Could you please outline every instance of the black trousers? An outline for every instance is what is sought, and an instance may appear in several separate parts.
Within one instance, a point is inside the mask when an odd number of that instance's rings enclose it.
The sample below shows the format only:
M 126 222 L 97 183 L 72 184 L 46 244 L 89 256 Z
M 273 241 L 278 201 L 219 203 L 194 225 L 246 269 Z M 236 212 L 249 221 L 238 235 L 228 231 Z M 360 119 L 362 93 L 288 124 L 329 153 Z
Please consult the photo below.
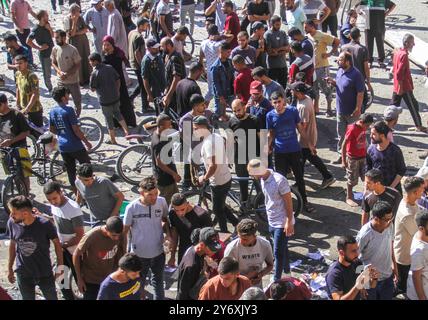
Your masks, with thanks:
M 71 271 L 76 282 L 77 284 L 77 277 L 73 263 L 72 259 L 72 255 L 70 253 L 67 249 L 63 249 L 63 255 L 64 265 L 68 268 L 67 273 L 65 273 L 67 286 L 64 286 L 61 290 L 63 296 L 65 300 L 75 300 L 73 293 L 70 286 L 72 284 L 68 283 L 67 284 L 68 278 L 68 272 L 70 272 Z
M 26 42 L 29 35 L 31 31 L 30 29 L 24 29 L 22 34 L 16 30 L 17 37 L 19 40 L 22 46 L 24 46 L 28 51 L 28 55 L 29 61 L 27 61 L 31 64 L 33 64 L 33 57 L 32 48 L 29 46 L 28 46 Z
M 398 106 L 401 104 L 401 101 L 403 98 L 410 112 L 416 127 L 418 127 L 422 126 L 422 122 L 421 117 L 419 111 L 419 105 L 412 91 L 408 92 L 407 92 L 402 95 L 398 95 L 398 94 L 394 92 L 393 95 L 392 99 L 391 104 Z
M 86 163 L 90 163 L 90 158 L 86 149 L 84 149 L 74 152 L 62 152 L 61 154 L 66 168 L 69 181 L 72 187 L 76 186 L 75 185 L 76 175 L 76 161 L 78 161 L 80 165 L 81 164 Z
M 83 300 L 97 300 L 97 298 L 100 288 L 100 284 L 94 284 L 86 283 L 86 290 L 83 295 Z
M 336 37 L 337 37 L 338 26 L 338 22 L 337 15 L 333 15 L 335 16 L 328 16 L 326 20 L 322 23 L 322 31 L 325 32 L 329 29 L 332 35 Z
M 268 69 L 268 76 L 272 79 L 276 81 L 285 89 L 287 86 L 288 75 L 288 71 L 287 67 L 283 68 Z
M 226 205 L 225 205 L 227 194 L 231 187 L 231 180 L 225 184 L 217 186 L 211 186 L 213 207 L 213 214 L 217 217 L 219 224 L 221 232 L 228 233 L 227 224 L 227 220 L 234 226 L 238 225 L 238 220 L 231 211 L 226 209 Z
M 312 165 L 314 165 L 321 174 L 322 175 L 324 180 L 331 179 L 332 175 L 327 168 L 319 156 L 315 155 L 312 154 L 309 148 L 302 148 L 302 153 L 303 161 L 302 159 L 303 165 L 303 169 L 307 159 Z
M 376 43 L 378 54 L 378 62 L 384 62 L 385 58 L 384 42 L 385 32 L 385 16 L 383 10 L 370 10 L 369 14 L 370 24 L 370 29 L 366 30 L 365 34 L 366 38 L 366 43 L 369 53 L 369 63 L 373 63 L 374 40 Z
M 286 177 L 290 167 L 293 172 L 298 189 L 302 197 L 304 203 L 307 203 L 307 198 L 305 186 L 303 167 L 303 159 L 302 152 L 298 152 L 290 153 L 275 153 L 275 167 L 276 171 Z
M 138 83 L 138 85 L 130 95 L 130 99 L 133 100 L 140 94 L 141 94 L 142 104 L 142 110 L 143 112 L 147 110 L 149 106 L 149 103 L 147 99 L 147 93 L 145 89 L 141 73 L 142 72 L 138 69 L 134 69 L 134 71 L 137 77 Z
M 240 191 L 240 199 L 241 203 L 245 202 L 248 200 L 249 192 L 248 187 L 250 182 L 246 181 L 239 181 Z M 235 164 L 235 168 L 236 174 L 239 177 L 249 177 L 249 175 L 246 164 Z M 256 189 L 257 193 L 261 192 L 261 191 L 258 185 L 256 183 Z
M 35 125 L 39 127 L 43 127 L 44 123 L 43 122 L 43 110 L 39 110 L 41 111 L 31 112 L 29 112 L 28 115 L 28 119 Z
M 406 293 L 407 287 L 407 282 L 408 276 L 410 269 L 411 266 L 409 265 L 402 265 L 398 263 L 397 264 L 397 268 L 399 279 L 396 290 L 397 294 L 402 293 Z

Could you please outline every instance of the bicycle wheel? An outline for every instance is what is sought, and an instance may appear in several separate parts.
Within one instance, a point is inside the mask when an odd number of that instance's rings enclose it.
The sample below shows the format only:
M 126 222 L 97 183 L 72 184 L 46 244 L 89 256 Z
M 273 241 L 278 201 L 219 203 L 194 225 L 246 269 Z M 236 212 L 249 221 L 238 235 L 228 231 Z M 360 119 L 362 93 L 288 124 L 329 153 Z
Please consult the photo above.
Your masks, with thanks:
M 210 215 L 213 222 L 213 226 L 217 223 L 217 219 L 214 215 L 212 210 L 213 206 L 212 203 L 211 196 L 208 192 L 204 192 L 203 196 L 200 191 L 196 190 L 192 190 L 190 191 L 185 192 L 182 194 L 186 197 L 187 201 L 193 205 L 197 205 L 206 210 Z
M 134 145 L 127 148 L 120 154 L 116 163 L 116 171 L 123 181 L 133 185 L 138 185 L 144 177 L 146 177 L 152 174 L 152 162 L 150 149 L 147 145 L 143 144 L 137 144 L 139 145 Z
M 9 200 L 16 196 L 21 195 L 28 196 L 28 190 L 24 181 L 23 177 L 19 175 L 12 175 L 7 178 L 4 183 L 2 187 L 1 194 L 1 198 L 3 205 L 4 209 L 9 215 L 10 213 L 7 203 L 8 204 Z
M 33 164 L 37 161 L 34 160 L 41 157 L 41 150 L 39 145 L 38 145 L 36 137 L 32 136 L 34 135 L 31 135 L 27 136 L 27 143 L 28 149 L 30 156 L 32 164 Z
M 63 160 L 60 156 L 60 152 L 58 150 L 52 157 L 52 159 L 48 160 L 49 162 L 49 176 L 53 181 L 57 181 L 58 182 L 65 188 L 70 188 L 71 186 L 70 182 L 69 181 L 67 171 Z
M 142 135 L 146 137 L 137 139 L 138 143 L 142 144 L 145 142 L 150 142 L 151 140 L 151 136 L 153 131 L 147 129 L 144 127 L 150 123 L 156 122 L 156 117 L 154 116 L 150 116 L 148 117 L 147 117 L 140 122 L 137 127 L 136 134 Z
M 83 117 L 79 118 L 80 128 L 85 136 L 89 141 L 92 145 L 92 149 L 87 152 L 91 153 L 97 150 L 102 144 L 104 139 L 104 135 L 103 128 L 100 122 L 97 120 L 93 118 L 89 117 Z

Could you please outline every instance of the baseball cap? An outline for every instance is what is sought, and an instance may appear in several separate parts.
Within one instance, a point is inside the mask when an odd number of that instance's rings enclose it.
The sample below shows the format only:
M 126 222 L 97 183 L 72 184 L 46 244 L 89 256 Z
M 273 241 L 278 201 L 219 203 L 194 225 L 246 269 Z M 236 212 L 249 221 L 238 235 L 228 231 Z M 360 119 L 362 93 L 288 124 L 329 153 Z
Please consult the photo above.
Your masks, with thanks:
M 298 81 L 300 82 L 295 82 L 289 85 L 289 89 L 297 91 L 297 92 L 306 93 L 307 89 L 306 84 L 303 82 Z
M 250 94 L 258 94 L 262 93 L 262 83 L 259 81 L 255 81 L 257 80 L 253 81 L 252 81 L 250 85 Z
M 258 159 L 252 159 L 248 164 L 248 173 L 252 176 L 260 176 L 265 174 L 267 169 L 267 167 Z
M 7 96 L 4 94 L 0 94 L 0 103 L 4 103 L 8 102 Z
M 399 115 L 401 114 L 403 109 L 400 107 L 393 105 L 391 105 L 384 109 L 384 119 L 387 121 L 398 119 Z
M 210 127 L 210 124 L 208 120 L 205 116 L 198 116 L 193 119 L 193 123 L 197 125 L 206 125 L 204 126 Z
M 149 48 L 153 48 L 155 49 L 160 47 L 160 45 L 155 39 L 151 38 L 150 38 L 146 40 L 146 47 Z
M 252 29 L 253 32 L 262 28 L 266 29 L 265 23 L 264 25 L 262 22 L 258 21 L 254 23 L 253 22 Z
M 200 230 L 199 240 L 202 242 L 214 253 L 222 249 L 222 247 L 219 241 L 218 240 L 218 233 L 211 227 L 205 227 Z

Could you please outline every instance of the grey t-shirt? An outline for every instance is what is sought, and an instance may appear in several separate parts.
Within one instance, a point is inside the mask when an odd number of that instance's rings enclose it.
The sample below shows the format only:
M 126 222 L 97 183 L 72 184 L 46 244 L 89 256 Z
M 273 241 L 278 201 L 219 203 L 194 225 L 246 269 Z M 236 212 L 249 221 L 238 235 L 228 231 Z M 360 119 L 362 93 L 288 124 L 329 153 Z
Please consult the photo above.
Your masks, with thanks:
M 254 68 L 254 67 L 256 60 L 256 49 L 251 46 L 246 47 L 248 48 L 243 49 L 239 46 L 237 46 L 237 47 L 233 49 L 231 53 L 231 56 L 232 60 L 235 55 L 241 55 L 245 60 L 246 65 L 250 68 Z
M 66 242 L 75 237 L 75 228 L 84 226 L 83 214 L 79 205 L 74 201 L 66 197 L 67 201 L 62 207 L 51 206 L 51 210 L 60 241 L 62 242 Z M 67 248 L 72 255 L 76 246 Z
M 91 75 L 90 80 L 90 88 L 95 89 L 99 100 L 100 105 L 105 106 L 114 104 L 120 100 L 119 90 L 117 89 L 116 82 L 120 79 L 119 75 L 116 71 L 112 66 L 101 63 L 94 70 Z
M 392 274 L 392 243 L 394 235 L 394 227 L 392 223 L 387 229 L 380 233 L 373 229 L 371 225 L 371 221 L 370 221 L 362 227 L 357 236 L 356 239 L 358 243 L 360 251 L 360 259 L 363 263 L 364 266 L 371 264 L 380 273 L 379 281 L 388 279 Z
M 266 43 L 266 48 L 267 50 L 271 48 L 276 49 L 274 48 L 279 48 L 285 46 L 289 44 L 288 36 L 286 32 L 282 30 L 274 31 L 271 29 L 266 32 L 264 36 Z M 273 56 L 268 56 L 267 61 L 267 65 L 268 69 L 285 68 L 287 67 L 286 56 L 284 53 L 283 55 Z
M 124 225 L 132 227 L 130 230 L 131 234 L 131 251 L 142 258 L 153 258 L 159 256 L 163 251 L 163 236 L 162 219 L 168 217 L 168 205 L 164 197 L 158 197 L 154 206 L 149 206 L 143 205 L 139 198 L 131 202 L 126 209 L 124 219 Z
M 93 184 L 89 187 L 84 186 L 80 180 L 76 179 L 76 187 L 80 193 L 87 203 L 92 214 L 96 219 L 101 220 L 105 220 L 109 218 L 113 209 L 116 204 L 117 200 L 114 196 L 119 190 L 109 179 L 102 177 L 96 176 Z
M 239 270 L 240 274 L 245 275 L 249 273 L 254 271 L 259 272 L 264 268 L 265 263 L 273 264 L 274 259 L 271 246 L 269 242 L 265 239 L 259 236 L 258 235 L 257 240 L 255 245 L 251 247 L 245 247 L 240 244 L 240 239 L 238 238 L 234 240 L 228 244 L 225 250 L 224 257 L 229 256 L 235 258 L 239 263 Z M 261 281 L 257 286 L 262 286 Z
M 270 98 L 273 92 L 278 91 L 279 91 L 282 93 L 283 97 L 286 97 L 286 94 L 284 88 L 277 82 L 273 80 L 270 84 L 267 85 L 263 85 L 263 94 L 266 99 L 270 100 Z

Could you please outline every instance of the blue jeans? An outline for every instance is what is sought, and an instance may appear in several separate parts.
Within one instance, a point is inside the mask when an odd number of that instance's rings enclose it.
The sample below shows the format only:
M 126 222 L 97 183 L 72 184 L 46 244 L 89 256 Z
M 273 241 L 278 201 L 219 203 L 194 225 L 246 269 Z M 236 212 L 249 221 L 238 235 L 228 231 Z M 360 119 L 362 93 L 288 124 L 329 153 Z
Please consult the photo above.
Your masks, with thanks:
M 290 271 L 289 258 L 288 241 L 288 237 L 286 237 L 284 232 L 284 228 L 274 228 L 269 225 L 269 231 L 273 239 L 274 243 L 273 254 L 274 252 L 274 281 L 280 280 L 282 276 L 282 272 L 289 273 Z
M 154 300 L 164 300 L 165 295 L 164 284 L 164 272 L 165 262 L 166 258 L 164 253 L 156 257 L 152 258 L 140 258 L 142 262 L 143 266 L 142 270 L 140 273 L 145 285 L 146 278 L 149 270 L 150 269 L 152 273 L 152 285 L 155 290 Z
M 378 282 L 376 287 L 372 289 L 368 289 L 367 291 L 368 295 L 367 299 L 370 300 L 392 300 L 394 291 L 394 284 L 393 279 L 393 275 L 389 278 Z
M 220 98 L 219 96 L 215 96 L 215 98 L 214 111 L 216 115 L 221 116 L 226 114 L 226 108 L 220 104 Z M 233 96 L 227 96 L 229 97 L 225 97 L 225 99 L 228 107 L 229 106 L 230 108 L 232 101 L 236 98 Z
M 58 300 L 56 291 L 55 282 L 53 275 L 48 277 L 38 278 L 26 277 L 21 274 L 17 271 L 16 277 L 18 286 L 23 300 L 35 300 L 35 290 L 36 284 L 40 289 L 42 291 L 43 295 L 46 300 Z

